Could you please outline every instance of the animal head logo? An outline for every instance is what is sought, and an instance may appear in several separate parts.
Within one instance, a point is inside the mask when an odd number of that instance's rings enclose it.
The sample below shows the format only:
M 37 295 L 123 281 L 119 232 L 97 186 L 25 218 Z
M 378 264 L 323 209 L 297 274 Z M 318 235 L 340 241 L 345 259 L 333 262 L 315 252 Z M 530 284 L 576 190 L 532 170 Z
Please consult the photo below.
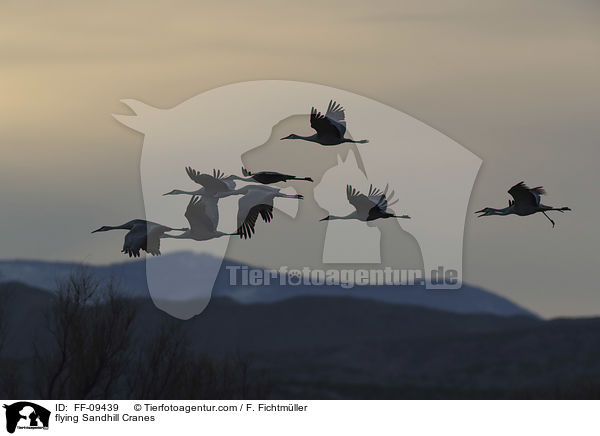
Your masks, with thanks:
M 462 283 L 462 247 L 465 216 L 472 187 L 482 160 L 438 131 L 393 108 L 354 93 L 311 83 L 269 80 L 233 84 L 205 92 L 169 109 L 158 109 L 135 100 L 122 100 L 135 114 L 114 116 L 119 122 L 145 135 L 141 160 L 141 181 L 147 220 L 178 228 L 189 228 L 185 217 L 200 209 L 217 217 L 219 231 L 231 233 L 238 228 L 238 197 L 226 195 L 218 200 L 218 207 L 204 200 L 190 200 L 190 195 L 162 195 L 175 189 L 193 191 L 199 189 L 186 167 L 208 174 L 215 168 L 242 186 L 252 173 L 274 171 L 302 178 L 264 186 L 288 189 L 277 193 L 273 209 L 256 210 L 256 235 L 247 241 L 230 235 L 199 241 L 173 238 L 162 239 L 160 250 L 164 253 L 191 251 L 204 255 L 201 266 L 197 257 L 179 258 L 176 265 L 150 257 L 146 259 L 148 288 L 156 305 L 174 316 L 185 319 L 200 313 L 207 305 L 223 259 L 227 257 L 249 265 L 272 268 L 284 265 L 322 266 L 330 262 L 364 262 L 377 263 L 406 250 L 406 244 L 389 244 L 396 234 L 409 235 L 417 252 L 429 288 L 459 288 Z M 365 222 L 318 221 L 326 216 L 347 214 L 354 209 L 345 185 L 352 185 L 354 203 L 366 196 L 378 204 L 377 211 L 391 215 L 410 215 L 410 219 L 397 218 Z M 452 284 L 429 281 L 429 272 L 440 268 L 457 271 L 457 280 Z M 339 245 L 343 237 L 342 225 L 355 236 L 350 246 L 361 246 L 364 256 L 341 256 L 354 251 Z M 181 285 L 181 274 L 187 275 L 186 286 Z
M 17 428 L 30 429 L 47 429 L 49 425 L 50 411 L 41 406 L 30 402 L 22 401 L 7 405 L 2 405 L 5 409 L 6 423 L 6 428 L 9 433 L 14 433 Z

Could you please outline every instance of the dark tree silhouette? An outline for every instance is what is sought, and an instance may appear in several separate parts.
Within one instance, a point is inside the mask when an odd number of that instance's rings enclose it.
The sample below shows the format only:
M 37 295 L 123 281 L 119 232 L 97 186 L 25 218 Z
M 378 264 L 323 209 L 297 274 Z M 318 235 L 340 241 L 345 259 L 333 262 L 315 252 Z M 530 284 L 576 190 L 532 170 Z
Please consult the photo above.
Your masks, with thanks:
M 188 343 L 185 330 L 182 323 L 169 319 L 165 319 L 155 334 L 145 338 L 140 338 L 140 347 L 134 352 L 133 365 L 128 374 L 127 380 L 130 397 L 136 399 L 177 399 L 176 395 L 183 387 L 185 383 L 185 361 L 189 358 Z
M 43 349 L 36 345 L 34 368 L 38 396 L 47 399 L 89 399 L 109 397 L 117 387 L 117 382 L 127 361 L 126 356 L 132 330 L 131 326 L 135 315 L 135 306 L 131 301 L 119 295 L 113 282 L 101 282 L 86 271 L 82 270 L 72 274 L 67 280 L 60 283 L 54 300 L 46 315 L 47 327 L 54 341 L 54 344 L 44 344 Z
M 6 305 L 7 307 L 6 295 L 0 295 L 0 359 L 3 355 L 4 348 L 8 334 L 8 327 L 7 312 Z
M 128 374 L 127 384 L 129 390 L 128 397 L 134 399 L 235 399 L 266 398 L 270 392 L 271 385 L 263 374 L 253 370 L 250 359 L 239 352 L 232 356 L 224 356 L 220 360 L 192 352 L 189 337 L 192 332 L 188 332 L 183 321 L 165 318 L 155 333 L 146 335 L 139 340 L 140 346 L 135 352 L 135 358 L 131 359 L 132 365 Z
M 218 358 L 208 357 L 191 350 L 190 332 L 185 322 L 164 316 L 159 323 L 145 324 L 143 316 L 137 316 L 142 301 L 124 297 L 119 291 L 114 281 L 101 281 L 82 268 L 60 283 L 46 311 L 43 331 L 38 331 L 33 344 L 34 358 L 32 362 L 15 361 L 0 359 L 0 369 L 6 369 L 0 388 L 9 397 L 18 398 L 17 392 L 27 392 L 30 397 L 44 399 L 201 399 L 264 398 L 270 393 L 271 385 L 262 375 L 252 369 L 250 360 L 240 354 Z
M 18 364 L 8 356 L 6 356 L 4 351 L 9 331 L 9 327 L 7 305 L 7 295 L 0 295 L 0 374 L 3 374 L 0 378 L 0 392 L 4 398 L 17 398 L 22 397 L 22 392 L 20 388 L 20 369 Z

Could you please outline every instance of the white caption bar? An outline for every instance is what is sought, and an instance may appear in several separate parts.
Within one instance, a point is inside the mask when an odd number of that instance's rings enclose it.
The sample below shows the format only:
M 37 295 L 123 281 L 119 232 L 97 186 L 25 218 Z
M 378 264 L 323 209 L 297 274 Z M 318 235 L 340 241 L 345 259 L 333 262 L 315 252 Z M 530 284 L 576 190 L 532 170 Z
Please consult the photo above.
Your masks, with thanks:
M 33 430 L 47 429 L 43 434 L 78 435 L 105 435 L 109 432 L 123 433 L 127 431 L 182 434 L 194 431 L 216 431 L 220 434 L 236 434 L 285 435 L 330 434 L 359 435 L 371 434 L 482 435 L 532 434 L 559 435 L 596 432 L 598 401 L 314 401 L 249 401 L 245 400 L 231 401 L 46 401 L 4 400 L 2 424 L 6 430 L 25 436 Z

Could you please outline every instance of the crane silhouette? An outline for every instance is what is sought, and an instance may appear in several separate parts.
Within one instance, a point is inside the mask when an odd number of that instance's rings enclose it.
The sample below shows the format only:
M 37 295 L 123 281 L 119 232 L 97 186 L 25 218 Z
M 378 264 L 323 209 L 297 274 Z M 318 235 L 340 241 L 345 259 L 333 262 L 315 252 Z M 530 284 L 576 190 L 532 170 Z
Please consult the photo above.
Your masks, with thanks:
M 272 171 L 262 171 L 253 173 L 246 169 L 247 168 L 242 167 L 242 173 L 247 178 L 237 178 L 238 180 L 251 181 L 257 182 L 263 184 L 271 184 L 281 182 L 286 182 L 289 180 L 298 180 L 314 182 L 313 178 L 307 177 L 297 177 L 295 176 Z
M 326 113 L 323 115 L 313 107 L 311 110 L 310 121 L 311 126 L 317 133 L 310 136 L 301 136 L 296 134 L 292 134 L 280 139 L 300 139 L 318 143 L 325 146 L 329 146 L 338 145 L 344 143 L 367 143 L 369 140 L 354 140 L 344 137 L 346 130 L 346 125 L 344 108 L 333 100 L 330 100 Z
M 487 207 L 480 210 L 474 213 L 482 213 L 478 217 L 494 215 L 512 215 L 527 216 L 539 212 L 543 213 L 552 224 L 553 229 L 556 223 L 545 213 L 549 211 L 558 211 L 562 213 L 572 210 L 568 207 L 555 208 L 541 203 L 541 196 L 547 194 L 542 186 L 529 188 L 522 180 L 507 191 L 513 198 L 513 200 L 509 200 L 509 204 L 506 208 L 498 209 Z
M 176 235 L 165 235 L 165 238 L 182 239 L 190 239 L 198 241 L 204 241 L 224 236 L 232 235 L 237 233 L 225 233 L 217 230 L 219 218 L 218 203 L 218 198 L 213 196 L 205 195 L 201 196 L 192 196 L 189 202 L 184 215 L 189 222 L 190 228 L 183 229 L 183 233 Z
M 155 256 L 160 254 L 160 239 L 170 236 L 165 232 L 174 231 L 184 231 L 187 229 L 181 229 L 173 228 L 145 220 L 141 219 L 135 219 L 119 226 L 104 226 L 91 232 L 91 233 L 104 232 L 112 230 L 130 230 L 125 236 L 122 252 L 127 254 L 131 257 L 140 257 L 140 249 Z
M 392 212 L 388 212 L 388 207 L 396 203 L 399 200 L 392 201 L 394 193 L 393 190 L 389 195 L 389 201 L 387 195 L 388 185 L 383 191 L 370 185 L 369 191 L 367 195 L 361 193 L 350 185 L 347 185 L 346 190 L 347 198 L 349 202 L 355 209 L 353 212 L 345 216 L 337 216 L 329 215 L 319 221 L 334 220 L 350 220 L 354 219 L 362 221 L 371 221 L 379 219 L 392 218 L 399 218 L 410 219 L 409 215 L 396 215 Z
M 254 233 L 257 220 L 260 215 L 264 222 L 270 223 L 273 218 L 273 213 L 274 199 L 278 197 L 285 198 L 303 199 L 304 197 L 300 194 L 283 194 L 280 189 L 263 185 L 246 185 L 248 186 L 226 193 L 218 194 L 219 199 L 233 195 L 243 195 L 238 201 L 238 211 L 237 216 L 238 230 L 233 234 L 238 234 L 240 238 L 247 239 L 251 238 Z
M 188 191 L 175 189 L 162 195 L 193 195 L 191 196 L 204 195 L 213 196 L 220 193 L 229 192 L 235 189 L 236 185 L 234 180 L 238 176 L 225 176 L 225 174 L 219 170 L 213 169 L 213 174 L 201 173 L 190 167 L 186 167 L 186 172 L 192 181 L 202 186 L 202 188 L 192 191 Z

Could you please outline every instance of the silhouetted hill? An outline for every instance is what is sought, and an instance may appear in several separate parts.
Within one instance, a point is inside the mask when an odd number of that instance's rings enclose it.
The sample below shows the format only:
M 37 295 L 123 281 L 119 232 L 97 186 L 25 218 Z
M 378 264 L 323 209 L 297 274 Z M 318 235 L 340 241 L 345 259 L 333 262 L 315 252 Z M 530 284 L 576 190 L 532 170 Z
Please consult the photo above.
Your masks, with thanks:
M 351 289 L 344 289 L 339 286 L 281 286 L 276 279 L 273 285 L 256 287 L 248 286 L 233 286 L 229 284 L 229 272 L 225 266 L 240 266 L 227 260 L 222 265 L 212 296 L 230 297 L 239 302 L 246 303 L 274 302 L 296 297 L 310 295 L 323 296 L 353 297 L 384 302 L 428 307 L 445 311 L 460 313 L 485 313 L 508 316 L 517 315 L 538 316 L 533 313 L 504 298 L 483 289 L 464 284 L 461 290 L 447 291 L 436 291 L 426 290 L 421 286 L 357 286 Z M 0 261 L 0 281 L 17 281 L 46 290 L 54 290 L 57 279 L 67 277 L 72 271 L 81 268 L 80 264 L 70 263 L 31 261 Z M 181 252 L 153 258 L 153 262 L 161 262 L 165 268 L 172 272 L 176 282 L 172 283 L 174 289 L 183 290 L 182 294 L 192 295 L 198 279 L 202 277 L 202 271 L 219 264 L 220 260 L 209 255 Z M 135 297 L 148 297 L 145 269 L 145 260 L 103 266 L 88 266 L 90 272 L 97 276 L 105 278 L 113 277 L 117 278 L 128 295 Z
M 485 314 L 459 314 L 420 307 L 345 297 L 302 296 L 271 303 L 241 304 L 229 298 L 216 297 L 201 315 L 187 321 L 177 321 L 188 333 L 194 350 L 215 356 L 238 352 L 251 356 L 255 364 L 267 371 L 275 382 L 274 398 L 585 398 L 600 396 L 600 318 L 544 320 L 523 316 L 500 316 Z M 4 354 L 25 359 L 32 354 L 32 340 L 43 341 L 45 337 L 43 312 L 53 295 L 18 283 L 0 285 L 0 298 L 7 300 L 11 340 Z M 138 311 L 135 328 L 139 335 L 147 335 L 169 316 L 154 307 L 149 299 L 137 298 Z
M 45 291 L 17 282 L 0 283 L 0 306 L 3 310 L 0 316 L 4 318 L 8 328 L 5 347 L 3 351 L 3 355 L 16 358 L 31 357 L 34 342 L 43 343 L 48 337 L 48 332 L 41 328 L 45 311 L 51 301 L 52 295 Z

